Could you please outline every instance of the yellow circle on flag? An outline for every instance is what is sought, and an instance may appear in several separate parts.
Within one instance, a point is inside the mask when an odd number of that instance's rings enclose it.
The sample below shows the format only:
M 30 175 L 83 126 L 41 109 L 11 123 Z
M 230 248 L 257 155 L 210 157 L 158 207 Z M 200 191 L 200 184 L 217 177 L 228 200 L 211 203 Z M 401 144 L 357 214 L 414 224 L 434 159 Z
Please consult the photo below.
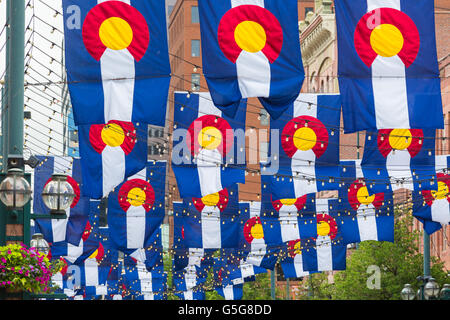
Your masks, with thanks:
M 254 239 L 262 239 L 264 236 L 263 228 L 261 224 L 258 223 L 253 226 L 252 227 L 250 232 Z
M 300 150 L 305 151 L 312 149 L 316 144 L 317 142 L 317 136 L 313 129 L 312 129 L 308 127 L 302 127 L 297 130 L 294 134 L 293 141 L 295 146 Z
M 302 254 L 302 250 L 301 243 L 300 241 L 296 243 L 293 248 L 294 248 L 294 252 L 296 255 L 300 255 Z
M 392 130 L 389 136 L 389 143 L 392 148 L 398 150 L 404 150 L 408 148 L 411 145 L 412 141 L 412 135 L 410 130 L 408 129 L 395 129 L 393 130 Z
M 324 221 L 320 221 L 317 226 L 317 234 L 320 236 L 325 236 L 329 235 L 331 229 L 330 225 L 326 222 Z
M 391 24 L 381 24 L 374 29 L 371 34 L 370 39 L 370 43 L 374 51 L 379 55 L 383 57 L 392 57 L 398 54 L 402 49 L 404 44 L 404 40 L 403 36 L 401 32 L 398 28 Z
M 99 31 L 99 36 L 103 44 L 107 47 L 113 50 L 122 50 L 127 48 L 131 43 L 133 39 L 133 31 L 131 27 L 128 22 L 118 17 L 112 17 L 105 20 L 101 25 Z
M 145 203 L 146 199 L 146 195 L 144 191 L 140 188 L 133 188 L 128 192 L 127 199 L 130 204 L 135 207 L 137 207 L 141 206 Z
M 439 181 L 438 182 L 438 190 L 436 191 L 431 191 L 433 197 L 438 200 L 445 199 L 447 198 L 449 194 L 449 190 L 448 186 L 445 182 Z
M 251 53 L 255 53 L 260 51 L 266 46 L 267 37 L 266 33 L 263 27 L 259 23 L 252 21 L 242 21 L 236 28 L 234 34 L 235 40 L 238 46 L 243 50 Z
M 118 147 L 122 145 L 125 139 L 125 135 L 123 130 L 121 126 L 117 124 L 114 123 L 106 125 L 102 130 L 101 133 L 101 137 L 104 143 L 109 146 L 114 147 Z
M 287 199 L 281 199 L 280 202 L 284 205 L 291 206 L 289 205 L 294 205 L 296 203 L 297 199 L 293 198 L 294 199 L 289 199 L 285 198 Z
M 209 150 L 213 150 L 218 148 L 222 141 L 222 134 L 219 129 L 218 129 L 214 127 L 210 126 L 202 129 L 198 137 L 199 144 L 204 148 Z
M 357 191 L 357 197 L 358 201 L 362 204 L 367 205 L 371 204 L 375 199 L 375 195 L 369 196 L 368 190 L 366 186 L 362 187 Z
M 98 249 L 97 249 L 87 258 L 91 259 L 96 258 L 96 257 L 98 254 Z
M 215 206 L 219 203 L 220 197 L 219 193 L 215 193 L 207 195 L 203 197 L 202 196 L 202 201 L 205 206 Z

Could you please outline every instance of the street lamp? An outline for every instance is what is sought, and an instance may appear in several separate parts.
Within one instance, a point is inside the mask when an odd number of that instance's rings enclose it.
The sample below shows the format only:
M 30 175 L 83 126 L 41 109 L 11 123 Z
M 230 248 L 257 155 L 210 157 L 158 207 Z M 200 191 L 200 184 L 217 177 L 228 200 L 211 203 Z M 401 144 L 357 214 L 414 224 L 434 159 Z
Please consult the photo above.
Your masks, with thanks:
M 16 168 L 12 168 L 8 170 L 6 177 L 0 184 L 0 199 L 6 207 L 10 210 L 17 210 L 21 209 L 28 203 L 31 198 L 31 193 L 32 193 L 30 185 L 24 177 L 23 169 Z
M 444 284 L 444 285 L 440 293 L 440 299 L 443 300 L 450 300 L 450 284 Z
M 50 213 L 54 215 L 65 215 L 65 210 L 70 207 L 76 195 L 75 194 L 72 186 L 67 180 L 67 176 L 62 174 L 53 174 L 49 182 L 45 186 L 42 193 L 43 203 L 50 209 Z
M 424 287 L 424 295 L 425 299 L 430 300 L 435 299 L 439 297 L 439 289 L 440 289 L 438 284 L 435 280 L 434 278 L 429 278 L 427 282 Z
M 401 296 L 403 300 L 414 300 L 415 296 L 415 293 L 410 284 L 405 284 L 405 286 L 402 290 L 401 292 Z
M 38 252 L 43 253 L 46 255 L 48 255 L 50 248 L 48 242 L 44 239 L 43 234 L 39 233 L 37 233 L 33 235 L 31 240 L 30 242 L 30 246 L 31 248 L 35 248 Z

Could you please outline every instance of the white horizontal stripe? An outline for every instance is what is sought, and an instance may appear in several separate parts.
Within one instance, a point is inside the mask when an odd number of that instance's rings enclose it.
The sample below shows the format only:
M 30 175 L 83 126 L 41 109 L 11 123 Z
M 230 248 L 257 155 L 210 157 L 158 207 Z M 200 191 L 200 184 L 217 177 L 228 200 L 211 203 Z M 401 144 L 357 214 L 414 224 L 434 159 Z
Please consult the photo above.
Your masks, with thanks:
M 376 220 L 375 212 L 375 208 L 372 203 L 368 205 L 361 205 L 357 212 L 357 220 L 360 238 L 360 241 L 373 240 L 378 241 L 377 227 Z
M 401 59 L 397 56 L 391 57 L 384 57 L 378 56 L 372 65 L 372 80 L 376 120 L 377 129 L 402 128 L 410 128 L 408 102 L 406 82 L 406 75 L 405 66 Z
M 132 119 L 134 94 L 135 76 L 135 60 L 134 58 L 127 49 L 119 50 L 112 50 L 107 48 L 100 60 L 101 66 L 101 71 L 103 82 L 104 104 L 104 115 L 106 123 L 112 120 L 128 121 L 129 123 Z
M 449 203 L 447 199 L 435 199 L 432 204 L 431 209 L 432 221 L 438 222 L 442 224 L 442 225 L 446 225 L 450 223 L 450 210 Z
M 198 113 L 198 117 L 204 116 L 205 115 L 209 115 L 222 116 L 222 112 L 216 107 L 215 106 L 212 100 L 211 96 L 209 92 L 200 92 L 202 93 L 198 93 L 199 99 Z
M 309 275 L 309 273 L 308 271 L 304 271 L 303 264 L 302 254 L 296 254 L 294 258 L 294 267 L 296 274 L 297 277 L 301 277 Z
M 239 87 L 242 97 L 242 98 L 257 97 L 269 97 L 270 93 L 271 75 L 271 69 L 269 61 L 265 55 L 260 51 L 255 53 L 251 53 L 243 50 L 236 61 L 236 65 Z
M 98 264 L 96 259 L 94 258 L 89 258 L 84 261 L 85 270 L 85 276 L 86 286 L 96 286 L 99 284 L 98 281 Z
M 295 118 L 304 115 L 310 116 L 316 118 L 317 118 L 317 111 L 318 107 L 317 105 L 318 103 L 317 94 L 305 94 L 301 93 L 294 103 L 293 114 L 293 118 Z
M 401 0 L 367 0 L 367 4 L 368 8 L 367 11 L 369 12 L 375 9 L 384 7 L 391 8 L 399 10 L 401 10 L 400 1 Z
M 200 187 L 202 196 L 204 196 L 215 193 L 220 192 L 223 188 L 221 182 L 221 169 L 222 157 L 219 151 L 215 149 L 213 150 L 203 149 L 198 153 L 197 160 L 197 169 Z
M 315 180 L 316 176 L 315 171 L 315 166 L 316 156 L 313 150 L 304 151 L 298 150 L 294 155 L 291 161 L 291 168 L 293 175 L 293 181 L 295 193 L 295 197 L 298 198 L 306 194 L 313 193 L 317 192 L 317 184 Z M 310 183 L 305 179 L 309 179 L 312 181 Z M 298 178 L 294 178 L 298 175 Z
M 221 248 L 221 231 L 220 210 L 216 207 L 212 207 L 206 206 L 203 210 L 201 215 L 202 231 L 202 241 L 204 249 L 210 249 Z
M 127 244 L 127 248 L 131 249 L 138 248 L 143 248 L 144 245 L 146 221 L 146 212 L 143 206 L 136 207 L 131 205 L 126 214 L 126 222 Z
M 388 173 L 391 182 L 392 190 L 395 191 L 402 188 L 413 190 L 414 188 L 412 183 L 413 179 L 410 168 L 411 156 L 407 150 L 397 150 L 389 153 L 386 159 L 386 166 Z M 408 182 L 402 184 L 401 186 L 400 182 L 397 186 L 396 179 L 403 179 Z
M 255 5 L 260 6 L 264 8 L 264 0 L 231 0 L 231 7 L 233 8 L 242 5 Z
M 114 147 L 106 146 L 102 153 L 103 192 L 103 196 L 107 196 L 116 186 L 123 182 L 125 175 L 125 155 L 123 151 L 120 147 Z
M 318 271 L 329 271 L 333 270 L 332 257 L 332 249 L 331 240 L 329 236 L 318 236 L 316 241 L 316 245 L 317 261 Z

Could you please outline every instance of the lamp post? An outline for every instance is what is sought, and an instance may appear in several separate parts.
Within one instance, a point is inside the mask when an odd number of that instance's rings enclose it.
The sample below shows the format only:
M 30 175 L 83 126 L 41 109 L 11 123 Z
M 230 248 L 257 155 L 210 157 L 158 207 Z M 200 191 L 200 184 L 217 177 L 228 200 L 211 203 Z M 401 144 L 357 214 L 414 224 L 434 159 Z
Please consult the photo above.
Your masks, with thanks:
M 29 182 L 24 178 L 24 174 L 22 170 L 18 168 L 12 168 L 8 170 L 6 177 L 0 184 L 0 199 L 5 206 L 6 206 L 8 210 L 16 211 L 21 209 L 28 203 L 31 198 L 31 188 Z
M 43 202 L 50 210 L 50 214 L 56 217 L 62 218 L 66 218 L 66 211 L 71 205 L 76 196 L 73 189 L 72 185 L 67 181 L 67 176 L 62 174 L 53 174 L 49 182 L 45 186 L 42 193 Z
M 39 233 L 35 233 L 32 237 L 30 244 L 30 247 L 36 249 L 36 251 L 37 251 L 46 255 L 48 255 L 50 248 L 48 242 L 44 239 L 43 234 Z
M 401 292 L 401 296 L 403 300 L 414 300 L 415 296 L 415 293 L 410 284 L 405 284 L 405 286 L 402 290 Z

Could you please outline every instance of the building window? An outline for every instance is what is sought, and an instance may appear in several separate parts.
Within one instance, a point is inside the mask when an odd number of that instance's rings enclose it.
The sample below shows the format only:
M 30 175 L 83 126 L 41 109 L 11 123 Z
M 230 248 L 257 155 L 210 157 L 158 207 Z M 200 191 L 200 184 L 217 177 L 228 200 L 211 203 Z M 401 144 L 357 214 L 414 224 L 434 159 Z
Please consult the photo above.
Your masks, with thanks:
M 199 23 L 199 13 L 198 6 L 192 6 L 191 9 L 191 23 Z
M 269 121 L 270 117 L 268 113 L 265 109 L 261 109 L 260 112 L 260 122 L 261 126 L 267 126 L 269 125 Z
M 168 15 L 170 16 L 174 8 L 174 5 L 169 5 L 168 8 Z
M 192 74 L 191 77 L 191 90 L 194 91 L 199 91 L 200 87 L 200 74 Z
M 305 7 L 305 18 L 308 13 L 309 12 L 313 12 L 314 10 L 314 8 L 310 7 Z
M 194 57 L 199 57 L 200 55 L 200 40 L 191 40 L 191 56 Z
M 108 209 L 108 198 L 106 197 L 104 198 L 102 198 L 100 202 L 100 208 L 99 223 L 99 227 L 108 227 L 107 211 Z

